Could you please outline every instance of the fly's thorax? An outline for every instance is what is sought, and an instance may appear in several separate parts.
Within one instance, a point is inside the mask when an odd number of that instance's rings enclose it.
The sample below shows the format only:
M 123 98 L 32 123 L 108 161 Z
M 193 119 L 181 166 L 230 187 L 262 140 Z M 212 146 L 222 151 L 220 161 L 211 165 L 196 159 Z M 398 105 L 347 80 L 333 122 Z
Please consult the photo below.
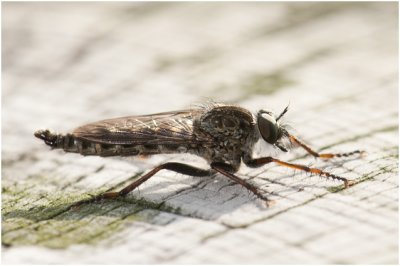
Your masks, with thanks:
M 256 122 L 254 125 L 253 123 L 253 127 L 250 134 L 247 137 L 242 150 L 243 151 L 242 156 L 245 154 L 252 154 L 255 146 L 260 140 L 260 133 L 258 129 Z
M 252 113 L 247 110 L 240 107 L 228 105 L 221 106 L 215 106 L 206 112 L 194 122 L 194 131 L 198 134 L 205 134 L 209 136 L 213 139 L 212 143 L 200 147 L 198 154 L 210 162 L 223 162 L 236 165 L 240 163 L 240 159 L 243 153 L 243 151 L 253 146 L 256 140 L 255 129 L 255 121 Z
M 245 138 L 251 129 L 252 131 L 252 125 L 255 122 L 252 114 L 247 110 L 243 108 L 229 105 L 223 106 L 217 106 L 211 109 L 204 113 L 201 117 L 197 119 L 195 127 L 196 128 L 209 134 L 215 137 L 221 136 L 222 137 L 229 137 L 235 139 Z

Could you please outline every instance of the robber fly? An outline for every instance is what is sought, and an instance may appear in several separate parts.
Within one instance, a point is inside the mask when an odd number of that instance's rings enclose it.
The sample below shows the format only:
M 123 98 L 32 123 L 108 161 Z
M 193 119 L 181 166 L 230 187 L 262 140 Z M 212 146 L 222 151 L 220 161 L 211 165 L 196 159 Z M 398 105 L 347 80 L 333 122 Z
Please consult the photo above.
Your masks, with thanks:
M 34 135 L 43 140 L 46 144 L 55 149 L 62 149 L 67 152 L 79 153 L 85 156 L 93 155 L 102 156 L 131 156 L 176 153 L 187 153 L 194 154 L 203 158 L 209 163 L 211 169 L 202 169 L 187 164 L 175 162 L 169 162 L 159 165 L 118 192 L 107 192 L 84 202 L 93 202 L 103 199 L 111 199 L 126 195 L 161 170 L 164 169 L 187 175 L 201 177 L 220 173 L 246 188 L 268 204 L 272 202 L 258 190 L 258 188 L 235 175 L 242 162 L 249 167 L 258 167 L 271 163 L 342 181 L 346 188 L 354 183 L 345 178 L 314 168 L 298 164 L 288 163 L 272 157 L 252 158 L 252 152 L 256 142 L 261 139 L 276 148 L 285 152 L 289 151 L 283 140 L 289 140 L 290 144 L 304 148 L 311 156 L 327 159 L 364 153 L 358 150 L 347 153 L 336 154 L 330 153 L 319 153 L 313 150 L 290 133 L 284 125 L 280 124 L 280 120 L 288 110 L 287 106 L 283 112 L 276 116 L 273 112 L 266 110 L 260 110 L 254 116 L 250 111 L 237 106 L 218 103 L 213 103 L 185 110 L 138 116 L 133 116 L 104 120 L 84 125 L 67 134 L 59 134 L 46 130 L 37 130 Z

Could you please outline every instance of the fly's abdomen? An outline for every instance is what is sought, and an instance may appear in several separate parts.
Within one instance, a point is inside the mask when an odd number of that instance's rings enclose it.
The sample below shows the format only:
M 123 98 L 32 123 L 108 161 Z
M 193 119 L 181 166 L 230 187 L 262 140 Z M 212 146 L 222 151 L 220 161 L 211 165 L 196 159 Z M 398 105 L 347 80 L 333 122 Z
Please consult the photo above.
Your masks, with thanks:
M 54 133 L 46 129 L 47 130 L 39 130 L 35 132 L 35 136 L 43 140 L 46 144 L 54 149 L 62 149 L 66 152 L 79 153 L 86 156 L 93 155 L 106 157 L 111 156 L 125 156 L 148 155 L 167 153 L 182 153 L 187 152 L 189 148 L 185 145 L 171 144 L 111 144 L 94 142 L 77 137 L 72 134 L 60 134 Z
M 126 155 L 139 155 L 139 150 L 132 146 L 126 147 L 122 147 L 122 145 L 107 144 L 97 143 L 77 138 L 72 134 L 58 134 L 50 131 L 46 129 L 47 130 L 39 130 L 35 132 L 35 136 L 43 140 L 46 144 L 54 149 L 62 149 L 66 152 L 79 153 L 83 155 L 111 156 Z
M 72 134 L 58 134 L 46 129 L 47 130 L 40 130 L 36 131 L 34 135 L 38 138 L 43 140 L 46 144 L 54 149 L 62 149 L 67 152 L 80 153 L 84 155 L 98 155 L 95 150 L 93 145 L 90 143 L 76 139 Z
M 39 130 L 34 133 L 34 134 L 37 138 L 41 139 L 49 146 L 55 149 L 64 149 L 64 143 L 68 142 L 68 139 L 67 135 L 59 134 L 49 131 L 51 130 L 46 129 L 44 130 Z M 67 138 L 67 142 L 66 140 Z

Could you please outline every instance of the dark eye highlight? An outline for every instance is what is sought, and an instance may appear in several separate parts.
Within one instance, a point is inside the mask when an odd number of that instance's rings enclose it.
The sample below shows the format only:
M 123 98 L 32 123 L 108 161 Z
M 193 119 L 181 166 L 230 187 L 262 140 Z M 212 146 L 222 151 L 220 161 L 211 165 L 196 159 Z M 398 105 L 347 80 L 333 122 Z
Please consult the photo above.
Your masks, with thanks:
M 277 123 L 274 118 L 270 115 L 265 113 L 259 113 L 258 116 L 258 127 L 261 135 L 264 140 L 271 144 L 273 144 L 277 141 L 278 137 L 278 127 Z

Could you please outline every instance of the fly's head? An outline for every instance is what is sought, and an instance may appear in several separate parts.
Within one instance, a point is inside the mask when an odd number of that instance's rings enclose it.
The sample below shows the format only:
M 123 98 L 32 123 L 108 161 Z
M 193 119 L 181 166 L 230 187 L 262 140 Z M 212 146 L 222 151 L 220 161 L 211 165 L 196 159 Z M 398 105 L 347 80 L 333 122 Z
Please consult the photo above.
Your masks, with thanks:
M 288 133 L 283 125 L 280 124 L 279 121 L 288 110 L 287 106 L 279 116 L 275 116 L 273 112 L 267 110 L 261 109 L 257 114 L 257 124 L 260 134 L 264 141 L 276 147 L 285 152 L 288 150 L 283 146 L 282 139 L 288 136 Z

